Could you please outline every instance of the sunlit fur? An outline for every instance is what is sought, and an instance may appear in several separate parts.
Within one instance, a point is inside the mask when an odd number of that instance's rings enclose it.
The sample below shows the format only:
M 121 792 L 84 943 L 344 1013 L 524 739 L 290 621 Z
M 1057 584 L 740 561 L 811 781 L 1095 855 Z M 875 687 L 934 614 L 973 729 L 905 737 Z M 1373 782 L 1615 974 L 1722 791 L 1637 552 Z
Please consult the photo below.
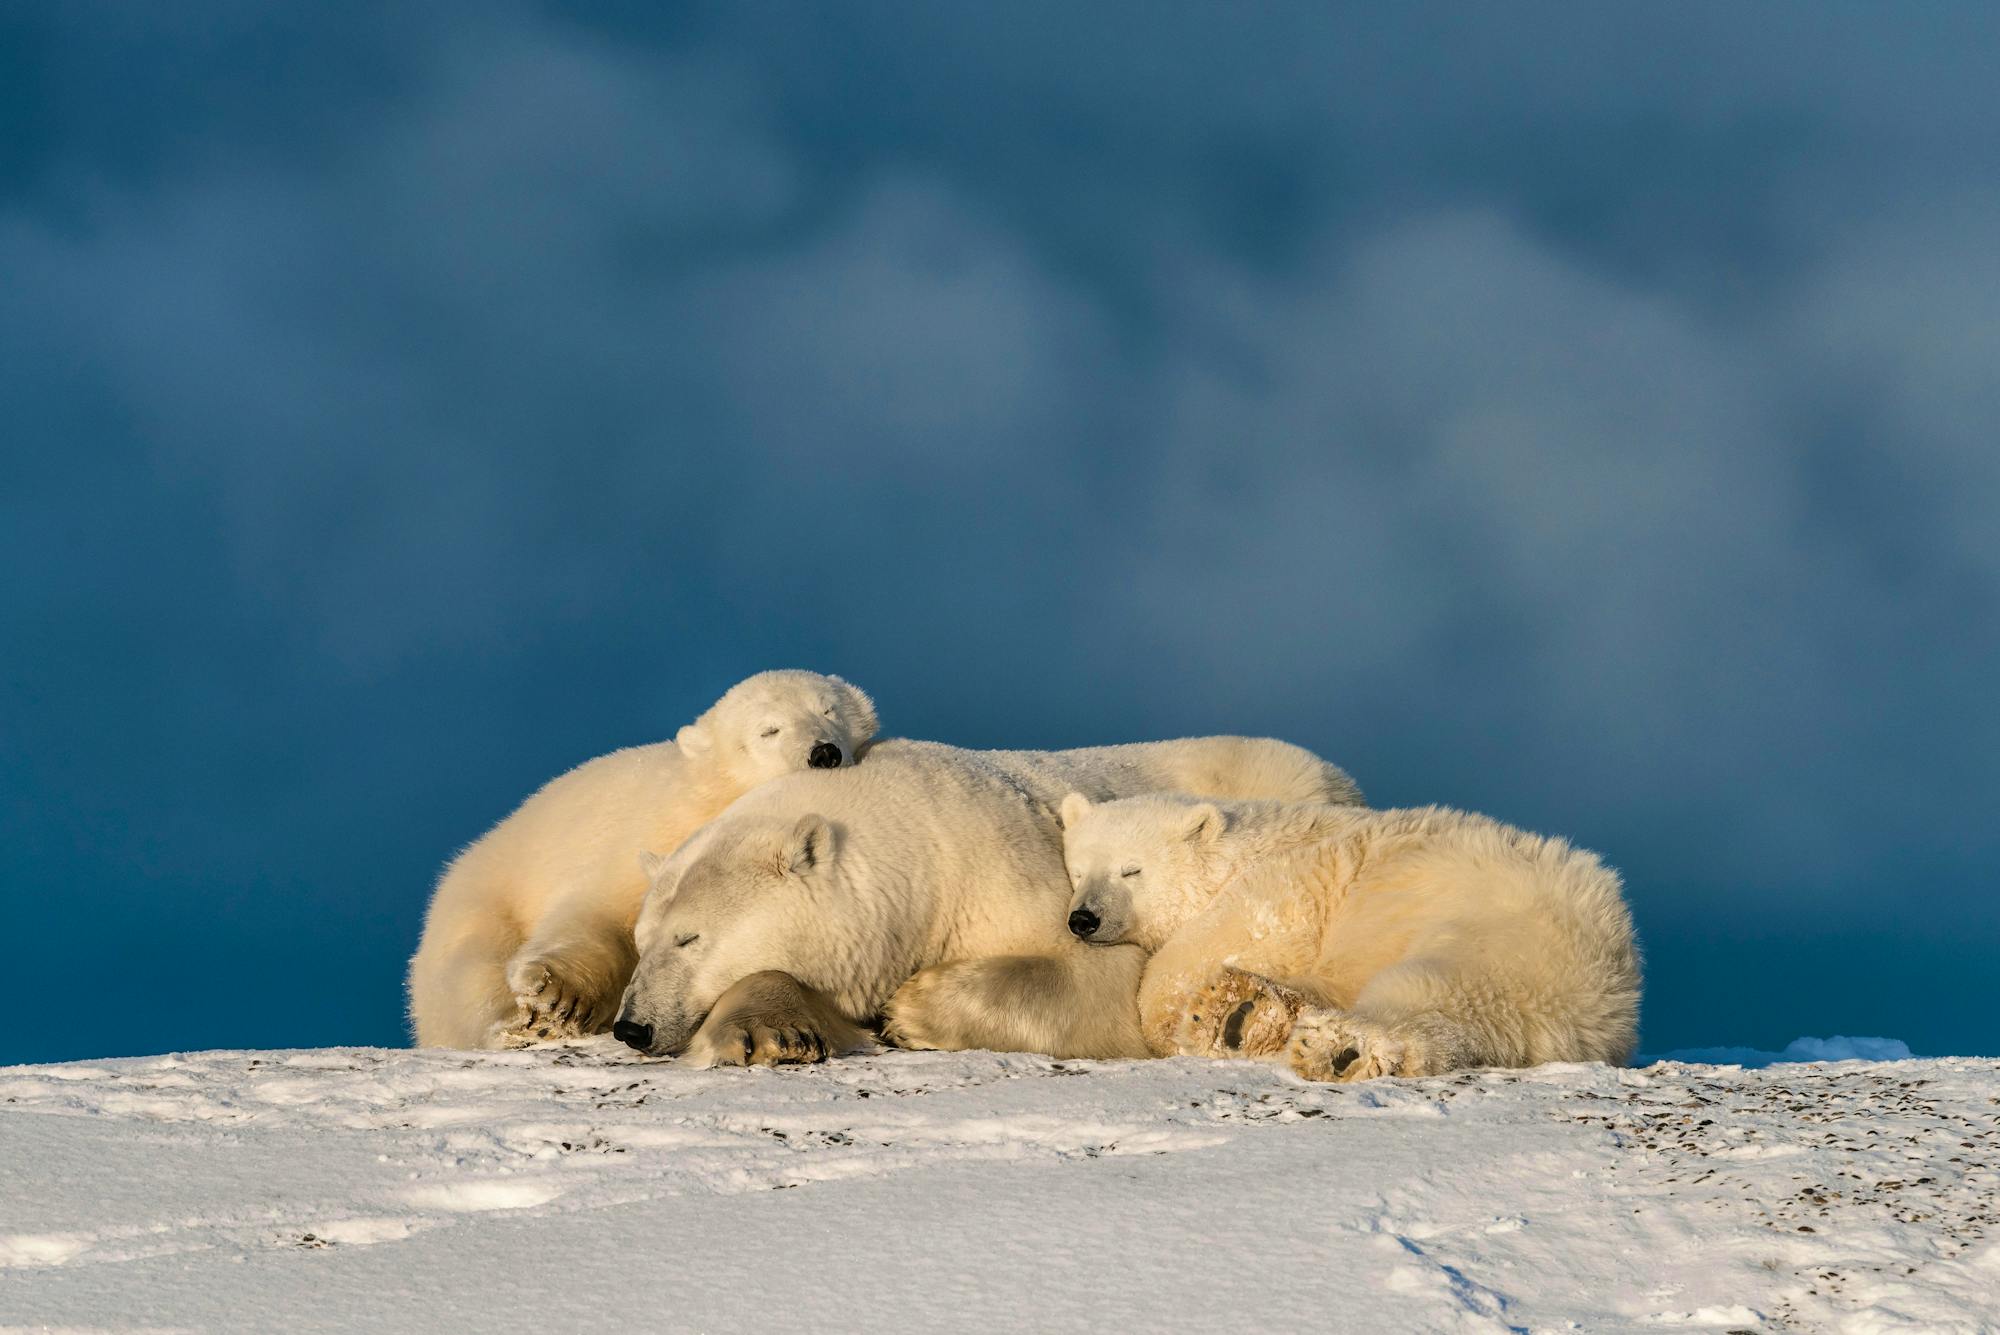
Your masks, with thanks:
M 878 726 L 874 706 L 863 692 L 840 679 L 804 671 L 773 671 L 746 678 L 671 741 L 627 748 L 590 761 L 551 781 L 449 864 L 436 889 L 408 981 L 416 1041 L 424 1046 L 491 1047 L 607 1028 L 633 966 L 632 926 L 649 881 L 640 853 L 672 850 L 735 799 L 769 779 L 803 769 L 816 742 L 837 744 L 843 766 L 863 755 Z
M 859 898 L 835 899 L 830 919 L 800 914 L 801 897 L 751 893 L 787 883 L 771 869 L 792 864 L 783 842 L 794 835 L 784 818 L 818 815 L 819 783 L 792 781 L 782 790 L 759 794 L 700 835 L 662 872 L 638 927 L 642 961 L 627 999 L 628 1016 L 655 1029 L 654 1051 L 672 1051 L 685 1042 L 697 1060 L 734 1060 L 744 1035 L 716 1016 L 689 1038 L 720 989 L 750 971 L 790 971 L 832 992 L 855 1019 L 882 1011 L 893 1039 L 909 1046 L 1050 1051 L 1070 1055 L 1135 1055 L 1142 1050 L 1130 1027 L 1139 953 L 1122 953 L 1115 969 L 1048 924 L 1017 918 L 1022 893 L 1059 904 L 1067 897 L 1052 809 L 1065 793 L 1080 787 L 1108 799 L 1143 792 L 1188 788 L 1223 795 L 1358 803 L 1360 792 L 1344 772 L 1302 748 L 1274 740 L 1221 736 L 1049 752 L 964 750 L 928 743 L 884 742 L 871 749 L 868 770 L 885 757 L 900 757 L 911 774 L 932 773 L 899 792 L 886 774 L 848 784 L 880 794 L 862 801 L 855 827 L 871 832 L 872 862 L 842 862 L 834 879 L 865 887 Z M 897 895 L 914 894 L 922 907 L 943 892 L 973 930 L 918 951 L 900 934 L 918 908 L 896 906 Z M 671 945 L 692 932 L 683 925 L 660 937 L 670 902 L 681 917 L 726 924 L 684 947 Z M 813 1001 L 802 990 L 796 1013 L 778 1027 L 811 1034 Z M 720 963 L 697 956 L 724 936 L 735 952 Z M 761 847 L 743 826 L 752 808 L 762 815 Z M 783 922 L 737 923 L 735 913 L 754 919 L 783 905 Z M 710 885 L 714 868 L 727 868 L 726 890 Z M 1013 849 L 994 860 L 980 853 L 991 846 Z M 768 986 L 761 1015 L 771 1024 Z M 980 896 L 997 885 L 991 906 Z M 1021 824 L 1024 800 L 1033 818 Z
M 1159 795 L 1097 805 L 1077 795 L 1064 801 L 1065 861 L 1074 891 L 1063 913 L 1085 908 L 1100 920 L 1096 941 L 1137 943 L 1153 951 L 1140 992 L 1141 1027 L 1151 1052 L 1284 1057 L 1303 1075 L 1319 1079 L 1422 1074 L 1475 1065 L 1520 1066 L 1552 1061 L 1626 1061 L 1635 1043 L 1640 983 L 1639 956 L 1619 880 L 1594 854 L 1468 813 L 1438 807 L 1388 811 L 1275 803 L 1228 803 Z
M 898 1011 L 891 998 L 919 970 L 960 961 L 1011 959 L 1013 995 L 997 997 L 978 1034 L 979 1045 L 1093 1056 L 1142 1055 L 1134 1001 L 1142 955 L 1135 949 L 1099 951 L 1073 940 L 1060 920 L 1068 894 L 1054 814 L 1013 774 L 978 753 L 921 742 L 885 741 L 854 770 L 792 774 L 756 789 L 695 835 L 662 866 L 636 925 L 640 957 L 619 1018 L 653 1030 L 652 1051 L 712 1060 L 727 1045 L 695 1037 L 719 997 L 746 976 L 778 970 L 824 996 L 851 1021 Z M 960 1016 L 901 1036 L 912 1042 L 954 1047 Z M 1021 989 L 1060 991 L 1048 1004 L 1022 1004 Z
M 1343 770 L 1301 747 L 1280 740 L 1223 735 L 1052 751 L 993 750 L 969 753 L 1007 773 L 1053 809 L 1070 792 L 1080 792 L 1100 801 L 1152 793 L 1183 793 L 1230 800 L 1272 800 L 1295 803 L 1358 804 L 1364 800 L 1358 786 Z

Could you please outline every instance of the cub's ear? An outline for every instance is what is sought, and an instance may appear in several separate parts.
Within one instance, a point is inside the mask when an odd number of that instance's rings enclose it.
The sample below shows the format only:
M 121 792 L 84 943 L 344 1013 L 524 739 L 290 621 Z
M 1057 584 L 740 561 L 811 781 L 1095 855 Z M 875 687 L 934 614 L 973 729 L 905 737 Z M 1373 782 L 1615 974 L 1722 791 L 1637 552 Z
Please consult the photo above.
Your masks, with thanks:
M 857 745 L 873 738 L 879 726 L 877 711 L 870 697 L 858 687 L 836 675 L 828 679 L 838 686 L 844 696 L 845 712 L 853 721 L 854 734 L 852 739 Z
M 1093 805 L 1088 797 L 1082 793 L 1073 791 L 1064 798 L 1059 809 L 1059 820 L 1062 827 L 1066 830 L 1073 828 L 1093 810 Z
M 808 814 L 799 819 L 786 838 L 781 853 L 781 867 L 790 874 L 804 878 L 829 862 L 833 852 L 833 832 L 830 823 L 819 814 Z
M 1182 832 L 1183 838 L 1192 843 L 1211 844 L 1223 833 L 1226 819 L 1220 808 L 1211 803 L 1201 803 L 1188 808 L 1183 818 Z
M 638 854 L 638 863 L 649 884 L 657 880 L 660 872 L 668 860 L 665 856 L 650 851 L 643 851 Z
M 703 726 L 698 722 L 681 727 L 674 740 L 678 749 L 685 756 L 698 757 L 706 753 L 709 748 L 710 740 Z

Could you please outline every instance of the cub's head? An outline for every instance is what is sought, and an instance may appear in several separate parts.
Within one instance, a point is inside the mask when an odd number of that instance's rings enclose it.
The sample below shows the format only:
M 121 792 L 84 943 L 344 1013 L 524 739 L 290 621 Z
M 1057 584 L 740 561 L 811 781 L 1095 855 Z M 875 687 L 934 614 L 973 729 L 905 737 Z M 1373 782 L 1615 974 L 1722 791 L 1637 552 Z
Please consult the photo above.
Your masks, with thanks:
M 830 884 L 837 843 L 835 827 L 818 814 L 789 819 L 759 815 L 720 819 L 700 831 L 669 858 L 644 857 L 652 881 L 636 925 L 637 964 L 613 1030 L 619 1039 L 647 1055 L 673 1055 L 683 1051 L 721 994 L 746 976 L 769 969 L 806 974 L 815 943 L 826 949 L 816 926 L 842 896 Z
M 1136 943 L 1154 950 L 1211 900 L 1228 868 L 1220 846 L 1229 823 L 1225 811 L 1214 803 L 1178 795 L 1151 795 L 1095 804 L 1081 793 L 1071 793 L 1060 806 L 1065 858 L 1072 885 L 1068 924 L 1075 936 L 1094 944 Z
M 868 695 L 840 678 L 795 669 L 759 673 L 732 687 L 708 712 L 678 732 L 675 742 L 682 755 L 734 778 L 744 790 L 783 774 L 810 768 L 830 769 L 852 764 L 877 731 L 877 715 Z

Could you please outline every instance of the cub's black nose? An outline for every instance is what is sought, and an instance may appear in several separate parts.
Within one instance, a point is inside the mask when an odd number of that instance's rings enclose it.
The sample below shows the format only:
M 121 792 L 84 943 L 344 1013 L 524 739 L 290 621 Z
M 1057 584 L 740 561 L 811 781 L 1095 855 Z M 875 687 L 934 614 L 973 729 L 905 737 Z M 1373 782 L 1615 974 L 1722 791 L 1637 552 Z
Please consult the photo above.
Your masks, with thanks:
M 652 1025 L 620 1019 L 613 1024 L 613 1033 L 616 1038 L 630 1047 L 641 1052 L 647 1052 L 653 1044 L 654 1031 Z
M 825 740 L 815 744 L 811 749 L 808 756 L 809 767 L 822 769 L 839 767 L 843 758 L 842 751 L 837 744 Z
M 1069 929 L 1079 938 L 1088 939 L 1097 932 L 1101 924 L 1097 914 L 1086 908 L 1078 908 L 1070 913 L 1068 920 Z

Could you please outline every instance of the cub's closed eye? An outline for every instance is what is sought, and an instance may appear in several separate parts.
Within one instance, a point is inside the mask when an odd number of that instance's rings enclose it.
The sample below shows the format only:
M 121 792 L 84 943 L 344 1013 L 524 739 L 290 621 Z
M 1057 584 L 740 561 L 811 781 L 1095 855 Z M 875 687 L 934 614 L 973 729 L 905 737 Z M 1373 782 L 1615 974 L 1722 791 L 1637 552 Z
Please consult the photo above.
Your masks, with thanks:
M 1129 878 L 1138 875 L 1141 869 L 1135 865 L 1129 865 L 1121 869 L 1120 874 L 1121 878 Z
M 767 738 L 775 736 L 781 731 L 779 727 L 773 726 L 765 729 L 761 732 L 760 736 Z
M 674 944 L 676 948 L 684 948 L 699 940 L 699 933 L 678 937 L 675 939 Z

